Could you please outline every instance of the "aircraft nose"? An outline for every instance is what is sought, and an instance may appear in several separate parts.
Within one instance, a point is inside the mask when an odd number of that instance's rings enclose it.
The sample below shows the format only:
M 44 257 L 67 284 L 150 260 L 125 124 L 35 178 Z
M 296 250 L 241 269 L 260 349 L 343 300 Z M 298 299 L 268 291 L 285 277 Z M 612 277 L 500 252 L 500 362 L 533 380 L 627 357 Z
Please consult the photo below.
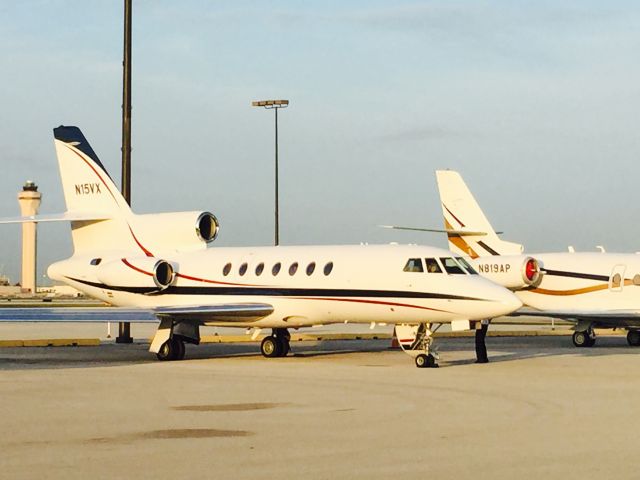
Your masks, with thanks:
M 523 304 L 519 298 L 513 293 L 505 289 L 499 301 L 500 302 L 496 302 L 496 308 L 499 312 L 496 316 L 506 315 L 515 311 L 523 306 Z

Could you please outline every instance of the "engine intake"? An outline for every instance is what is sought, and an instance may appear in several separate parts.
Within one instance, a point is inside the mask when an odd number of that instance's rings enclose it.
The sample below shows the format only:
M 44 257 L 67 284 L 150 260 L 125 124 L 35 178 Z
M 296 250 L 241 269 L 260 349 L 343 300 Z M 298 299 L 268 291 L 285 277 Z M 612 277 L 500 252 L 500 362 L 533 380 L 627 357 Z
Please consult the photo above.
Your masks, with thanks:
M 133 258 L 123 258 L 102 263 L 97 268 L 96 275 L 99 281 L 107 286 L 130 287 L 142 287 L 155 288 L 163 290 L 169 287 L 174 283 L 176 276 L 176 267 L 166 260 L 150 257 L 135 257 Z
M 219 223 L 216 217 L 212 213 L 208 212 L 202 212 L 198 218 L 196 224 L 196 232 L 199 238 L 204 242 L 209 243 L 216 239 L 219 231 Z
M 153 279 L 157 287 L 163 290 L 167 288 L 172 284 L 175 279 L 176 274 L 172 265 L 168 262 L 164 260 L 160 260 L 154 265 L 153 272 Z

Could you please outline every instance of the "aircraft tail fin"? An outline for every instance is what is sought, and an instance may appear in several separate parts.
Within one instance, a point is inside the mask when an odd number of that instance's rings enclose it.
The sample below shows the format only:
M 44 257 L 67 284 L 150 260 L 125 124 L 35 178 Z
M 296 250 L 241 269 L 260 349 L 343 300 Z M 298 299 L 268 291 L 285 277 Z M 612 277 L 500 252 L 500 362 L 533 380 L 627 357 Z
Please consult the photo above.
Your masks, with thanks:
M 459 173 L 451 170 L 438 170 L 436 175 L 444 219 L 445 230 L 448 237 L 449 247 L 452 251 L 475 258 L 483 256 L 498 255 L 517 255 L 522 253 L 523 249 L 522 245 L 501 240 L 491 225 Z
M 61 126 L 54 129 L 54 140 L 67 212 L 63 215 L 71 221 L 71 226 L 74 249 L 76 253 L 93 250 L 114 250 L 135 248 L 135 238 L 128 225 L 128 220 L 133 215 L 129 206 L 79 128 L 74 126 Z

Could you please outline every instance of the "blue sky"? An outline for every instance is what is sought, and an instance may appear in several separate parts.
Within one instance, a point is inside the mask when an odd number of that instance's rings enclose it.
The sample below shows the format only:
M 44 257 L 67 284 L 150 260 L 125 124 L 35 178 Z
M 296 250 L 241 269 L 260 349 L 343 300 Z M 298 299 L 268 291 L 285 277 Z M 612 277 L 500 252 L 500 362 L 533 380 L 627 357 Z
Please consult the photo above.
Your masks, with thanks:
M 439 168 L 459 169 L 496 228 L 506 232 L 505 238 L 525 244 L 528 252 L 564 250 L 569 243 L 584 251 L 604 244 L 609 251 L 640 251 L 636 201 L 640 174 L 637 112 L 640 107 L 640 6 L 637 2 L 453 1 L 402 2 L 350 1 L 333 2 L 134 1 L 133 156 L 133 208 L 140 212 L 208 209 L 222 220 L 218 245 L 268 245 L 273 239 L 273 113 L 249 107 L 253 99 L 288 98 L 292 105 L 280 114 L 281 192 L 281 240 L 283 244 L 384 243 L 392 241 L 446 245 L 438 235 L 382 231 L 376 224 L 442 225 L 433 171 Z M 64 211 L 50 130 L 59 124 L 79 125 L 114 178 L 119 178 L 122 35 L 122 1 L 34 1 L 0 3 L 0 56 L 2 63 L 0 154 L 4 167 L 0 182 L 0 217 L 17 215 L 16 194 L 25 179 L 35 179 L 44 195 L 42 213 Z M 72 253 L 66 225 L 42 225 L 39 230 L 39 263 L 42 274 L 47 265 Z M 19 227 L 4 226 L 0 264 L 15 282 L 19 277 Z

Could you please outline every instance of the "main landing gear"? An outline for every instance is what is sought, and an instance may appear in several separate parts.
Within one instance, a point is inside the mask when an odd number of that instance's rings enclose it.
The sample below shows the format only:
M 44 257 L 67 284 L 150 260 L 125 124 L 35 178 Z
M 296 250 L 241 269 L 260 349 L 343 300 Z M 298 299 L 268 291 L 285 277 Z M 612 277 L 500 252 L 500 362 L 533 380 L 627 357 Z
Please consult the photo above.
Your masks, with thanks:
M 595 333 L 592 328 L 590 328 L 584 331 L 575 331 L 572 338 L 573 343 L 577 347 L 593 347 L 596 342 L 596 337 Z
M 163 343 L 156 355 L 159 360 L 163 361 L 180 360 L 184 359 L 186 350 L 184 342 L 176 337 L 173 337 Z
M 266 337 L 262 340 L 261 347 L 261 352 L 264 357 L 270 358 L 286 356 L 290 350 L 290 334 L 286 328 L 274 328 L 272 331 L 272 335 Z
M 627 340 L 629 345 L 632 346 L 640 346 L 640 330 L 629 330 L 627 336 Z
M 432 324 L 428 323 L 422 323 L 418 325 L 396 325 L 396 334 L 399 343 L 403 351 L 414 358 L 416 367 L 421 368 L 438 368 L 437 362 L 438 355 L 433 345 L 433 334 L 440 328 L 441 324 L 432 329 Z

